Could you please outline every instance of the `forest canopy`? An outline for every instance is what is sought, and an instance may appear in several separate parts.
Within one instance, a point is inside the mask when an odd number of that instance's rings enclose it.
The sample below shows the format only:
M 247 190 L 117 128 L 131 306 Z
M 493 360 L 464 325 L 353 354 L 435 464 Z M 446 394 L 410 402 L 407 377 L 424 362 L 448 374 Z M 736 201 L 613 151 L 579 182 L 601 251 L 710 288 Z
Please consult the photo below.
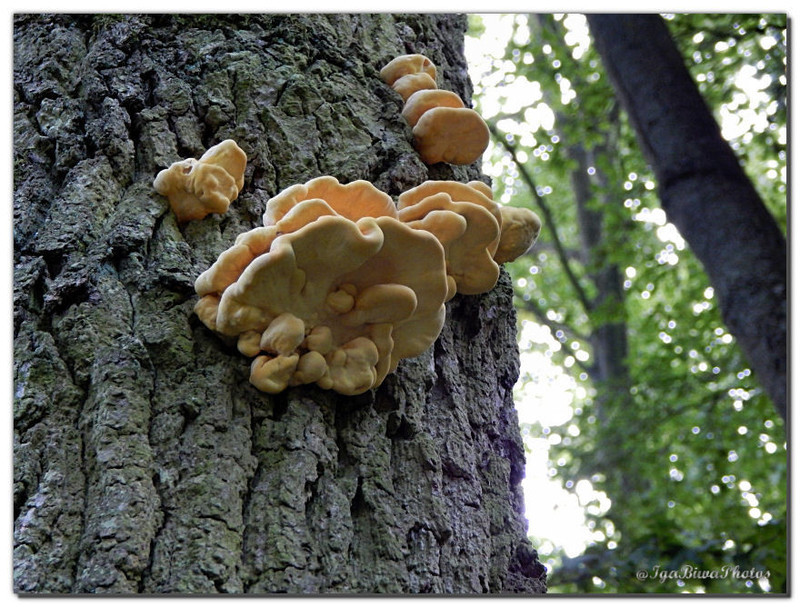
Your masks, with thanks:
M 508 266 L 515 286 L 523 367 L 516 398 L 529 460 L 528 475 L 540 503 L 544 486 L 554 487 L 561 504 L 529 506 L 530 534 L 549 570 L 549 592 L 672 592 L 749 593 L 786 591 L 786 442 L 785 425 L 721 314 L 717 296 L 701 263 L 662 208 L 656 177 L 617 98 L 583 15 L 473 15 L 467 46 L 477 109 L 490 125 L 494 141 L 484 160 L 484 171 L 493 177 L 497 201 L 534 210 L 543 218 L 542 236 L 530 253 Z M 729 144 L 784 236 L 787 228 L 786 14 L 670 14 L 663 17 L 688 69 Z M 547 535 L 570 505 L 579 505 L 586 533 L 576 543 Z M 756 571 L 762 575 L 703 578 L 698 574 L 661 581 L 636 572 L 653 570 Z

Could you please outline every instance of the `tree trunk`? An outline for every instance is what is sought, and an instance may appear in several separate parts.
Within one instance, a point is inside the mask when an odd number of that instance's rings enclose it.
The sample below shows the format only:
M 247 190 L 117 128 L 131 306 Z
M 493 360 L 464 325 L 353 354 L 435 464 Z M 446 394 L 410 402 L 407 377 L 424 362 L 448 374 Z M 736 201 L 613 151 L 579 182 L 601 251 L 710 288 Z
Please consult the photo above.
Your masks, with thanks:
M 457 296 L 449 303 L 446 327 L 429 352 L 404 362 L 379 388 L 353 398 L 307 386 L 270 397 L 248 384 L 249 361 L 206 329 L 193 313 L 194 281 L 239 234 L 258 225 L 268 199 L 284 188 L 327 173 L 344 182 L 365 178 L 393 196 L 428 179 L 478 179 L 477 167 L 425 166 L 413 150 L 398 96 L 378 78 L 378 70 L 394 56 L 409 52 L 426 53 L 440 69 L 440 85 L 469 99 L 471 93 L 462 48 L 464 16 L 384 15 L 137 16 L 17 15 L 14 28 L 15 136 L 14 269 L 14 586 L 17 593 L 331 593 L 544 593 L 544 569 L 527 539 L 520 485 L 525 461 L 511 393 L 519 372 L 510 282 L 504 272 L 496 289 L 482 296 Z M 151 188 L 157 171 L 230 137 L 249 155 L 244 188 L 227 213 L 179 226 L 165 199 Z
M 741 167 L 696 87 L 662 19 L 656 15 L 595 15 L 587 16 L 596 44 L 616 91 L 636 130 L 642 147 L 657 176 L 662 204 L 669 220 L 676 225 L 706 269 L 718 300 L 725 323 L 738 341 L 779 413 L 786 419 L 786 383 L 787 335 L 786 312 L 786 243 L 783 235 Z

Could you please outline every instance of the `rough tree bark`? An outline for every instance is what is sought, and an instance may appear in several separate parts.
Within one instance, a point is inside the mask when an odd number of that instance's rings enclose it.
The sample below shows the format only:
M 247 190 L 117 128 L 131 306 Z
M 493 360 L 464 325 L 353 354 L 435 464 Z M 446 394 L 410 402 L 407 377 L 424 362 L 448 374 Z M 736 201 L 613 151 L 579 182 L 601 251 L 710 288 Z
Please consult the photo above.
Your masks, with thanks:
M 786 286 L 786 243 L 783 234 L 744 172 L 731 148 L 722 137 L 718 126 L 694 83 L 662 18 L 657 15 L 609 15 L 596 14 L 586 16 L 598 50 L 619 98 L 636 130 L 644 153 L 656 173 L 662 204 L 669 220 L 676 225 L 706 269 L 720 306 L 724 321 L 747 355 L 756 374 L 781 416 L 786 418 L 787 359 Z
M 17 593 L 330 593 L 539 593 L 545 590 L 545 571 L 528 541 L 520 487 L 525 462 L 511 391 L 519 372 L 511 291 L 508 275 L 486 296 L 457 297 L 448 304 L 448 321 L 439 339 L 426 355 L 407 361 L 376 390 L 351 398 L 307 386 L 269 397 L 248 384 L 249 362 L 212 334 L 193 316 L 193 280 L 242 232 L 258 225 L 267 200 L 281 189 L 327 173 L 344 182 L 365 178 L 393 196 L 427 179 L 479 179 L 477 167 L 424 166 L 412 148 L 399 97 L 379 80 L 378 69 L 393 56 L 423 51 L 440 67 L 441 86 L 471 96 L 462 47 L 465 18 L 454 15 L 375 15 L 143 16 L 17 15 L 14 27 L 14 383 L 14 586 Z M 165 200 L 151 189 L 156 172 L 176 160 L 193 156 L 225 138 L 234 138 L 249 156 L 244 188 L 227 214 L 178 226 Z

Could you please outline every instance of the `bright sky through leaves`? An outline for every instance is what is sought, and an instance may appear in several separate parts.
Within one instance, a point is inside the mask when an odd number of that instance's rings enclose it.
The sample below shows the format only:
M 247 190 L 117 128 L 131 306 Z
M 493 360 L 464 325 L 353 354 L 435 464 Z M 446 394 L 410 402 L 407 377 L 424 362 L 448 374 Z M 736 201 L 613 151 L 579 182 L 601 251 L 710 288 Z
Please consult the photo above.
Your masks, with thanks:
M 525 435 L 524 439 L 527 452 L 526 476 L 523 482 L 528 519 L 537 521 L 537 535 L 542 538 L 542 530 L 546 530 L 545 542 L 538 547 L 544 555 L 557 546 L 562 547 L 567 556 L 578 556 L 594 536 L 587 526 L 585 506 L 596 501 L 604 504 L 608 501 L 603 493 L 594 491 L 589 481 L 582 481 L 580 495 L 565 490 L 559 481 L 553 479 L 554 471 L 549 460 L 549 445 L 563 440 L 558 434 L 543 439 Z M 466 38 L 466 50 L 471 77 L 480 98 L 482 116 L 490 118 L 500 113 L 515 113 L 525 107 L 526 131 L 531 132 L 553 129 L 554 113 L 543 100 L 539 84 L 515 78 L 516 65 L 504 59 L 507 42 L 512 34 L 515 15 L 483 14 L 481 18 L 485 29 L 480 38 Z M 517 386 L 516 403 L 521 424 L 539 423 L 545 428 L 562 425 L 572 418 L 576 390 L 582 390 L 560 365 L 554 364 L 549 357 L 530 349 L 532 343 L 547 344 L 550 350 L 561 349 L 561 344 L 553 338 L 547 327 L 529 321 L 523 323 L 521 338 L 521 380 Z M 568 16 L 569 23 L 574 27 L 572 42 L 581 53 L 588 44 L 588 30 L 582 15 Z M 483 171 L 500 179 L 507 168 L 486 162 Z M 504 125 L 506 131 L 516 130 L 513 122 L 507 121 Z
M 752 399 L 765 400 L 735 352 L 735 340 L 719 322 L 713 287 L 703 285 L 696 263 L 683 238 L 660 207 L 652 174 L 641 164 L 634 170 L 624 170 L 619 182 L 621 206 L 642 235 L 638 256 L 619 263 L 629 313 L 656 328 L 646 346 L 652 359 L 668 362 L 652 379 L 632 384 L 631 397 L 643 403 L 664 398 L 678 399 L 671 407 L 688 412 L 685 425 L 674 423 L 668 428 L 687 444 L 653 454 L 664 462 L 642 468 L 664 475 L 667 494 L 662 503 L 645 505 L 666 520 L 697 519 L 708 514 L 692 514 L 692 491 L 702 490 L 732 517 L 731 503 L 761 528 L 775 521 L 776 504 L 780 504 L 781 472 L 777 469 L 768 482 L 743 471 L 754 463 L 753 440 L 764 457 L 785 455 L 782 432 L 770 418 L 760 421 Z M 537 299 L 550 327 L 520 313 L 521 376 L 514 393 L 527 453 L 526 477 L 523 481 L 530 531 L 545 563 L 551 553 L 577 557 L 593 542 L 614 550 L 619 533 L 604 515 L 613 505 L 608 496 L 594 486 L 603 479 L 572 477 L 562 472 L 570 468 L 570 444 L 585 440 L 582 423 L 593 423 L 590 408 L 595 395 L 582 365 L 592 358 L 584 342 L 552 327 L 592 329 L 577 316 L 569 294 L 550 292 L 538 296 L 537 289 L 557 286 L 552 273 L 558 273 L 551 241 L 545 240 L 529 259 L 530 267 L 516 266 L 512 274 L 518 297 Z M 515 158 L 495 142 L 484 157 L 483 171 L 494 179 L 495 198 L 502 203 L 531 204 L 518 165 L 538 168 L 537 193 L 555 206 L 569 183 L 568 170 L 557 176 L 560 149 L 557 112 L 571 109 L 586 85 L 601 79 L 601 65 L 587 60 L 591 41 L 583 15 L 557 15 L 569 53 L 559 55 L 547 40 L 530 40 L 528 15 L 481 14 L 481 37 L 467 37 L 465 48 L 475 92 L 476 109 L 514 144 Z M 781 212 L 781 196 L 785 196 L 785 151 L 773 156 L 769 145 L 786 148 L 786 128 L 776 116 L 779 109 L 763 60 L 755 66 L 724 37 L 725 50 L 720 42 L 692 59 L 701 68 L 693 72 L 702 91 L 704 86 L 717 93 L 717 113 L 723 134 L 735 150 L 754 149 L 755 179 L 770 188 L 771 204 Z M 564 240 L 576 239 L 574 220 L 567 212 L 556 225 Z M 704 453 L 721 438 L 735 446 L 724 451 L 723 465 Z M 774 32 L 756 37 L 754 43 L 767 52 L 775 46 Z M 721 422 L 736 414 L 750 420 L 733 426 L 731 439 Z M 571 81 L 568 54 L 586 70 Z M 519 75 L 535 63 L 545 68 L 538 78 Z M 765 158 L 749 144 L 760 136 L 767 142 Z M 683 386 L 661 396 L 658 391 L 669 386 L 671 376 Z M 731 555 L 743 549 L 739 542 L 722 540 Z M 706 66 L 711 52 L 723 67 L 716 72 Z M 631 361 L 632 373 L 642 373 L 646 358 Z M 650 441 L 669 445 L 670 436 L 655 434 Z M 723 418 L 705 417 L 713 404 Z M 674 299 L 676 284 L 689 300 Z M 704 48 L 699 30 L 691 44 Z M 692 297 L 688 276 L 696 276 L 691 286 L 701 285 Z M 723 32 L 728 22 L 709 20 Z M 543 91 L 549 68 L 554 78 Z M 606 582 L 598 577 L 593 584 L 602 589 Z M 759 588 L 769 591 L 770 582 L 761 582 Z M 779 488 L 766 499 L 766 488 Z M 732 27 L 744 36 L 744 29 L 734 23 Z M 592 177 L 597 167 L 589 165 L 587 172 Z M 780 220 L 785 225 L 785 199 Z M 707 463 L 697 462 L 698 452 Z

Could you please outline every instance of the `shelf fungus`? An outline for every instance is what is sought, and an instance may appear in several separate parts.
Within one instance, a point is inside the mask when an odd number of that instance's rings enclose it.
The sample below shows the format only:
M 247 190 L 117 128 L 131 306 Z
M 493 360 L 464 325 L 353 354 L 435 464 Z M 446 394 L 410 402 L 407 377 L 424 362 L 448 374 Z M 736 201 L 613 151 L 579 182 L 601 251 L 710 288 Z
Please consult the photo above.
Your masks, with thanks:
M 537 214 L 527 208 L 502 206 L 501 210 L 502 222 L 501 237 L 494 258 L 498 263 L 505 263 L 516 259 L 527 252 L 535 242 L 541 230 L 541 222 Z
M 429 231 L 437 237 L 444 246 L 448 279 L 448 299 L 456 294 L 478 294 L 492 290 L 499 276 L 499 264 L 515 259 L 530 248 L 538 235 L 541 223 L 535 213 L 526 209 L 501 206 L 493 201 L 490 187 L 477 180 L 466 184 L 452 181 L 428 181 L 405 192 L 398 197 L 399 219 L 412 227 Z
M 429 231 L 437 237 L 444 246 L 448 278 L 448 297 L 454 296 L 456 292 L 463 294 L 476 294 L 486 292 L 493 288 L 499 276 L 499 268 L 493 257 L 500 239 L 500 215 L 499 206 L 473 183 L 467 184 L 451 181 L 428 181 L 405 192 L 398 197 L 399 218 L 414 228 Z
M 379 385 L 387 374 L 395 370 L 400 359 L 422 354 L 438 336 L 444 321 L 447 285 L 443 247 L 433 234 L 400 222 L 393 201 L 365 181 L 342 185 L 330 176 L 286 189 L 268 202 L 264 225 L 239 236 L 236 241 L 194 284 L 200 299 L 195 309 L 202 322 L 217 333 L 237 338 L 240 353 L 253 358 L 250 381 L 263 392 L 277 393 L 290 386 L 313 383 L 346 395 L 359 394 Z
M 196 314 L 209 329 L 235 340 L 240 353 L 252 359 L 250 382 L 260 390 L 274 394 L 294 385 L 313 384 L 348 395 L 360 394 L 379 385 L 403 358 L 418 356 L 431 346 L 444 326 L 445 303 L 457 293 L 476 294 L 492 290 L 499 276 L 498 264 L 526 251 L 539 232 L 538 218 L 529 211 L 502 207 L 492 200 L 491 188 L 481 182 L 428 181 L 400 195 L 397 202 L 365 180 L 341 185 L 334 177 L 324 176 L 285 189 L 267 202 L 262 225 L 242 234 L 194 283 L 200 298 L 195 307 Z
M 479 158 L 487 148 L 490 136 L 488 127 L 478 113 L 466 107 L 460 97 L 453 92 L 438 89 L 435 82 L 436 68 L 430 60 L 421 54 L 397 56 L 380 71 L 381 79 L 401 95 L 405 103 L 401 114 L 412 128 L 415 148 L 425 163 L 432 164 L 443 162 L 460 165 L 470 164 Z
M 311 180 L 304 184 L 298 184 L 287 188 L 269 200 L 263 218 L 264 225 L 281 225 L 281 231 L 291 231 L 292 226 L 304 224 L 316 217 L 324 215 L 339 215 L 354 221 L 364 217 L 378 217 L 385 216 L 397 218 L 397 209 L 391 197 L 374 187 L 370 182 L 359 180 L 346 184 L 340 184 L 337 179 L 331 176 L 323 176 Z
M 226 213 L 230 204 L 238 195 L 243 186 L 246 161 L 246 153 L 232 140 L 228 139 L 208 149 L 199 159 L 191 158 L 176 162 L 158 173 L 153 184 L 155 190 L 169 199 L 169 203 L 179 222 L 201 219 L 211 213 Z
M 496 218 L 498 218 L 501 230 L 499 241 L 493 257 L 497 263 L 505 263 L 516 259 L 528 251 L 534 244 L 537 239 L 541 229 L 541 221 L 536 213 L 526 208 L 495 205 L 492 209 Z M 469 185 L 480 192 L 491 201 L 494 197 L 490 186 L 480 181 L 471 181 Z
M 380 77 L 399 94 L 405 102 L 413 93 L 422 90 L 437 89 L 436 79 L 437 71 L 435 66 L 431 60 L 420 54 L 409 54 L 396 57 L 380 70 Z

